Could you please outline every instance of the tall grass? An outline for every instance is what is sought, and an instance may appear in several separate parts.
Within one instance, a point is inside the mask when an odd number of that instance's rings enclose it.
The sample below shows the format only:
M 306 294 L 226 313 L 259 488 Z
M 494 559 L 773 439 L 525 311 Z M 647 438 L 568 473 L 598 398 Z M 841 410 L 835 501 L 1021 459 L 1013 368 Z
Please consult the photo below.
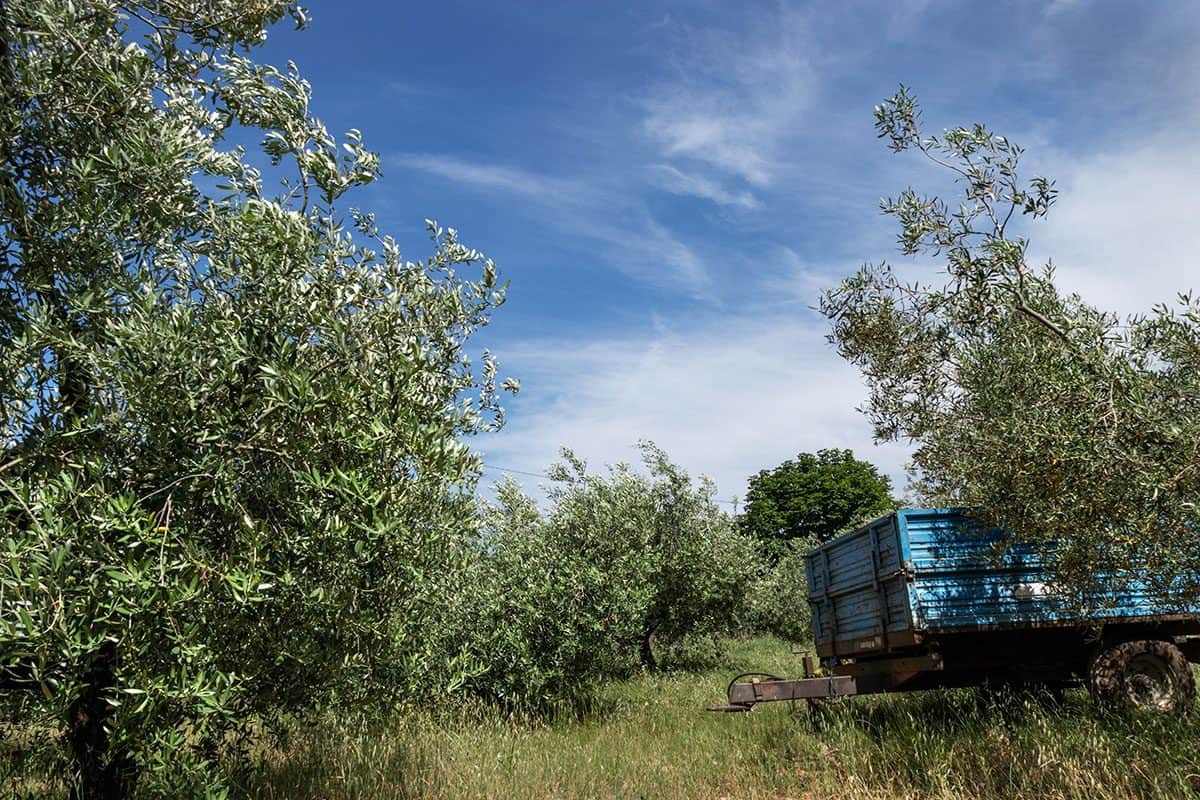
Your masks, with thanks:
M 730 675 L 750 668 L 795 675 L 799 662 L 778 639 L 730 642 L 728 655 L 719 668 L 645 675 L 606 686 L 587 703 L 533 719 L 478 705 L 431 709 L 382 719 L 343 717 L 291 724 L 283 740 L 260 736 L 247 756 L 226 755 L 241 778 L 240 793 L 259 800 L 342 800 L 608 798 L 800 799 L 915 798 L 926 800 L 985 798 L 1200 798 L 1200 711 L 1181 719 L 1129 719 L 1099 713 L 1080 689 L 1052 705 L 1033 699 L 990 697 L 968 690 L 853 698 L 824 704 L 814 715 L 804 705 L 768 704 L 742 715 L 709 714 L 703 707 L 721 700 Z M 51 733 L 8 730 L 0 754 L 0 797 L 65 798 L 64 766 L 29 757 L 31 742 Z
M 803 705 L 793 714 L 786 704 L 765 705 L 744 716 L 708 714 L 702 708 L 721 699 L 730 674 L 747 668 L 788 674 L 798 673 L 797 659 L 776 639 L 733 642 L 727 666 L 702 672 L 649 675 L 605 687 L 586 709 L 565 709 L 548 719 L 525 719 L 478 707 L 408 714 L 389 721 L 330 720 L 297 729 L 285 747 L 262 751 L 246 773 L 251 796 L 264 800 L 402 798 L 1050 798 L 1200 797 L 1200 715 L 1180 719 L 1123 719 L 1099 713 L 1080 690 L 1051 707 L 1018 698 L 989 699 L 971 690 L 857 698 L 828 704 L 811 717 Z

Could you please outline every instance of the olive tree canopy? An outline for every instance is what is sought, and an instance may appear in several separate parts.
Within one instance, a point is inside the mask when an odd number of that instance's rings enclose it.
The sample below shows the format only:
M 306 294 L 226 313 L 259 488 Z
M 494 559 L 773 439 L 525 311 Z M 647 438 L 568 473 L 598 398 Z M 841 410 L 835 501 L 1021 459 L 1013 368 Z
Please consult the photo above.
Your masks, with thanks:
M 302 25 L 305 11 L 292 2 L 216 0 L 4 0 L 0 7 L 0 481 L 0 670 L 19 719 L 64 730 L 82 795 L 133 791 L 168 796 L 220 786 L 203 753 L 249 715 L 405 695 L 420 681 L 430 640 L 425 620 L 454 568 L 455 540 L 474 524 L 478 461 L 462 438 L 501 424 L 495 363 L 470 356 L 467 341 L 504 299 L 494 266 L 448 230 L 429 222 L 433 255 L 410 261 L 367 213 L 348 204 L 355 188 L 377 179 L 378 160 L 355 130 L 338 139 L 309 110 L 311 90 L 292 65 L 280 69 L 251 60 L 269 25 L 287 17 Z M 256 140 L 258 153 L 235 144 Z
M 866 408 L 878 438 L 915 442 L 914 462 L 925 494 L 935 502 L 976 507 L 987 520 L 1007 526 L 1017 538 L 1054 554 L 1061 583 L 1085 606 L 1089 587 L 1105 575 L 1136 569 L 1165 600 L 1179 604 L 1195 597 L 1200 559 L 1197 507 L 1200 484 L 1200 305 L 1187 293 L 1146 315 L 1123 320 L 1057 288 L 1052 267 L 1028 263 L 1026 228 L 1051 210 L 1057 191 L 1046 178 L 1023 179 L 1018 171 L 1022 148 L 979 124 L 927 135 L 914 98 L 904 89 L 875 109 L 876 129 L 895 152 L 919 152 L 955 179 L 961 197 L 951 202 L 910 189 L 882 203 L 882 211 L 898 220 L 901 252 L 939 258 L 942 280 L 926 284 L 906 280 L 889 265 L 867 265 L 823 297 L 821 308 L 833 324 L 831 338 L 841 354 L 861 369 L 871 390 Z

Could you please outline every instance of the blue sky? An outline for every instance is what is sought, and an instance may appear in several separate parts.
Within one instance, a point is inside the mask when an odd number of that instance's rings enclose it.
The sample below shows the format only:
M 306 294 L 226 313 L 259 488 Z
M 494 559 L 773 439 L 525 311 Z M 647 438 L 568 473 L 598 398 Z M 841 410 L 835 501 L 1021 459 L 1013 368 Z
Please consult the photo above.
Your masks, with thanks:
M 1053 258 L 1063 282 L 1099 306 L 1134 313 L 1195 285 L 1200 147 L 1193 132 L 1200 113 L 1200 3 L 1113 3 L 1085 0 L 960 4 L 921 0 L 873 3 L 344 3 L 311 1 L 312 25 L 307 31 L 272 30 L 263 58 L 295 61 L 314 88 L 314 109 L 335 131 L 357 126 L 382 158 L 384 179 L 358 197 L 416 258 L 428 252 L 421 233 L 426 216 L 458 228 L 466 242 L 492 256 L 511 285 L 509 300 L 481 340 L 524 385 L 502 433 L 475 441 L 488 463 L 539 473 L 565 444 L 595 464 L 635 459 L 634 441 L 652 438 L 693 473 L 712 476 L 722 499 L 743 495 L 746 477 L 804 450 L 849 446 L 903 483 L 904 445 L 874 446 L 866 420 L 854 410 L 865 396 L 859 377 L 825 343 L 826 324 L 811 310 L 820 292 L 865 261 L 890 260 L 920 275 L 932 267 L 897 255 L 894 225 L 878 213 L 878 199 L 907 187 L 946 189 L 943 178 L 912 158 L 892 155 L 873 135 L 871 109 L 903 81 L 918 95 L 932 130 L 981 121 L 1026 147 L 1029 172 L 1057 179 L 1061 200 L 1048 221 L 1029 232 L 1037 258 Z

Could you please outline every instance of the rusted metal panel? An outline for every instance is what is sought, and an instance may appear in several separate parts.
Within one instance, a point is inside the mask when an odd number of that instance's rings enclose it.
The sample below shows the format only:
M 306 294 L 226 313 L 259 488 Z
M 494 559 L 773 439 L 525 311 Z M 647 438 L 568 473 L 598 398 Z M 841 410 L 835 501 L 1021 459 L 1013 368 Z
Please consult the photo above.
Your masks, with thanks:
M 816 654 L 822 658 L 853 658 L 877 655 L 884 652 L 882 640 L 876 634 L 859 640 L 831 640 L 816 643 Z M 922 632 L 916 629 L 889 633 L 887 648 L 889 652 L 902 652 L 920 645 L 923 639 Z
M 935 653 L 927 655 L 864 661 L 848 664 L 841 664 L 834 667 L 835 674 L 859 677 L 875 674 L 883 674 L 898 675 L 921 672 L 935 671 L 943 669 L 943 659 L 941 655 Z
M 855 678 L 847 675 L 796 679 L 760 680 L 734 684 L 729 687 L 728 698 L 731 705 L 749 705 L 767 702 L 828 698 L 858 694 Z
M 1200 634 L 1200 615 L 1191 613 L 1147 613 L 1118 616 L 1114 615 L 1097 615 L 1086 620 L 1073 616 L 1069 616 L 990 623 L 960 624 L 951 628 L 933 629 L 927 633 L 942 635 L 1006 631 L 1037 630 L 1049 630 L 1067 628 L 1093 628 L 1097 631 L 1128 625 L 1144 628 L 1162 627 L 1164 635 Z

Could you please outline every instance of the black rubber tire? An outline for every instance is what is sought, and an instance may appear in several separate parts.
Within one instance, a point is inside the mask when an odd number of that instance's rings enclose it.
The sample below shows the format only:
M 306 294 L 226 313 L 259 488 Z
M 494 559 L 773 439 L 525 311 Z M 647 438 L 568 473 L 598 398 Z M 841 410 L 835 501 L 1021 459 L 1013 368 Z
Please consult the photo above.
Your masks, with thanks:
M 1190 665 L 1180 649 L 1171 642 L 1159 640 L 1135 640 L 1120 643 L 1102 650 L 1092 663 L 1089 675 L 1089 687 L 1094 702 L 1103 707 L 1128 712 L 1174 714 L 1183 714 L 1193 705 L 1195 693 L 1195 684 Z

